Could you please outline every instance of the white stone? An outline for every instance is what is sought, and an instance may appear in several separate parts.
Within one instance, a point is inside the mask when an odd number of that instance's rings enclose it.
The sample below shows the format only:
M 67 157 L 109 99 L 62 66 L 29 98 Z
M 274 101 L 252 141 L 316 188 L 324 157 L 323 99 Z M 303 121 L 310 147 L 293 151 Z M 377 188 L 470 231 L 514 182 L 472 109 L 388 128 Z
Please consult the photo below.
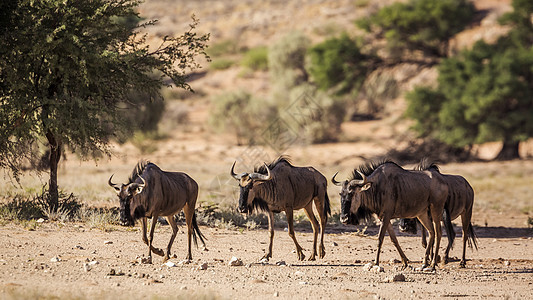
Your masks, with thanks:
M 242 260 L 241 259 L 234 256 L 233 256 L 231 260 L 229 262 L 229 266 L 242 266 L 243 264 Z

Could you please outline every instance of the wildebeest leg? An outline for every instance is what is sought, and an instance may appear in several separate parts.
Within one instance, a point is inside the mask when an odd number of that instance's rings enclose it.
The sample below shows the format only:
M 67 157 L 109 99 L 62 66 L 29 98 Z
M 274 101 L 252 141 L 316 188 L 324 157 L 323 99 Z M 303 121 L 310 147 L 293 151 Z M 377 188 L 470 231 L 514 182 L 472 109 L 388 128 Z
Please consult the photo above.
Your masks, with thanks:
M 175 238 L 178 231 L 178 227 L 176 222 L 174 218 L 174 216 L 167 216 L 168 223 L 169 223 L 172 229 L 172 234 L 170 239 L 164 259 L 164 261 L 166 261 L 170 258 L 170 254 L 171 248 L 173 244 Z
M 392 226 L 389 221 L 389 226 L 387 227 L 387 231 L 391 240 L 398 251 L 401 257 L 403 265 L 403 268 L 406 268 L 408 265 L 409 260 L 408 259 L 401 248 L 395 234 Z
M 310 261 L 314 261 L 317 253 L 317 245 L 318 233 L 319 227 L 318 222 L 313 212 L 312 206 L 312 202 L 310 202 L 304 209 L 305 212 L 308 218 L 311 222 L 312 227 L 313 231 L 313 248 L 312 253 L 308 260 Z
M 294 231 L 293 218 L 293 209 L 291 208 L 287 208 L 286 210 L 286 214 L 288 225 L 288 231 L 289 235 L 292 239 L 293 240 L 296 247 L 297 255 L 299 260 L 303 260 L 305 259 L 305 255 L 303 253 L 302 248 L 298 243 L 296 239 Z
M 375 265 L 379 265 L 380 252 L 384 238 L 385 233 L 387 230 L 388 226 L 390 226 L 390 217 L 388 216 L 384 216 L 380 227 L 378 239 L 378 246 L 376 258 L 374 262 Z
M 272 256 L 272 252 L 274 233 L 274 215 L 272 211 L 268 211 L 269 234 L 269 245 L 268 252 L 263 256 L 261 260 L 265 260 L 268 261 Z
M 142 232 L 143 236 L 142 237 L 145 244 L 149 246 L 150 251 L 153 251 L 156 255 L 163 256 L 164 254 L 163 250 L 153 247 L 148 239 L 147 234 L 147 219 L 148 218 L 144 217 L 142 219 Z M 149 252 L 149 256 L 148 261 L 151 261 L 151 252 Z M 156 223 L 152 222 L 152 227 L 156 225 L 154 224 Z M 153 238 L 153 234 L 152 232 L 150 236 Z
M 429 234 L 430 238 L 429 237 L 429 242 L 426 246 L 426 249 L 422 267 L 423 268 L 427 267 L 429 263 L 428 261 L 430 256 L 431 255 L 434 241 L 434 234 L 435 236 L 433 225 L 428 214 L 423 214 L 417 217 L 424 228 L 421 230 L 427 230 Z
M 192 253 L 191 249 L 192 245 L 191 244 L 193 230 L 193 227 L 194 205 L 190 205 L 187 203 L 184 207 L 183 211 L 185 215 L 187 227 L 187 232 L 188 250 L 186 258 L 187 262 L 192 260 Z
M 318 252 L 320 258 L 322 258 L 325 256 L 324 237 L 324 233 L 327 220 L 327 216 L 324 212 L 324 202 L 326 201 L 319 202 L 321 201 L 315 201 L 315 208 L 317 209 L 319 217 L 320 223 L 320 234 L 321 234 L 320 238 L 320 242 Z
M 471 211 L 469 216 L 467 218 L 467 214 L 465 212 L 462 216 L 461 214 L 462 228 L 462 238 L 463 244 L 462 257 L 460 263 L 460 267 L 465 269 L 466 265 L 466 249 L 469 231 L 469 226 L 471 226 L 470 220 L 471 218 Z
M 438 261 L 438 255 L 442 233 L 441 223 L 442 213 L 443 209 L 437 209 L 433 207 L 431 211 L 431 214 L 433 222 L 434 227 L 435 239 L 435 249 L 433 255 L 433 259 L 430 266 L 431 269 L 435 269 L 436 265 Z

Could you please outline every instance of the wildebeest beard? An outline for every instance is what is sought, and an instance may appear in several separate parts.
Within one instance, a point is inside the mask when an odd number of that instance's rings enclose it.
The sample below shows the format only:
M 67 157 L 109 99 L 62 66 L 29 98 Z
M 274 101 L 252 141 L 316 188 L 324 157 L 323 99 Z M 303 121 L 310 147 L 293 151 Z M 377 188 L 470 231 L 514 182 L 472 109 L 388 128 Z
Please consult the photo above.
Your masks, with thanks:
M 133 217 L 131 216 L 130 207 L 130 200 L 128 199 L 124 201 L 123 207 L 121 207 L 120 212 L 120 220 L 122 225 L 125 226 L 134 226 L 135 222 Z
M 349 223 L 354 225 L 358 225 L 363 222 L 367 223 L 373 220 L 373 212 L 369 209 L 365 207 L 361 206 L 360 206 L 355 214 L 354 213 L 350 213 L 349 222 L 348 220 Z

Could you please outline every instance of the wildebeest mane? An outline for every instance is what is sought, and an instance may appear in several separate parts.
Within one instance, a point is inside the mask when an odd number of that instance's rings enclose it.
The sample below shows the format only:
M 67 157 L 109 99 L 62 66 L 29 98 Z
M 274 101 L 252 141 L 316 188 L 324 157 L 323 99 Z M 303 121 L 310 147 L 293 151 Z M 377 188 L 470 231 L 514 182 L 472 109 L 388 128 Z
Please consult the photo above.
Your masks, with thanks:
M 415 169 L 415 170 L 424 171 L 432 171 L 432 170 L 440 173 L 440 170 L 438 166 L 435 162 L 431 162 L 429 159 L 425 158 L 423 158 Z
M 154 165 L 150 162 L 145 160 L 140 160 L 134 168 L 131 175 L 130 175 L 128 180 L 128 184 L 135 182 L 136 179 L 143 173 L 147 166 L 151 164 Z
M 290 166 L 293 167 L 289 157 L 287 156 L 282 155 L 272 162 L 268 164 L 268 168 L 271 170 L 277 165 L 281 163 L 286 163 Z M 261 166 L 256 166 L 253 171 L 261 174 L 267 174 L 267 171 L 264 165 L 259 165 Z
M 262 199 L 257 197 L 253 199 L 250 211 L 253 211 L 257 213 L 263 212 L 267 212 L 269 211 L 268 204 Z
M 391 163 L 401 168 L 399 165 L 394 162 L 390 160 L 382 160 L 380 161 L 374 162 L 370 162 L 360 165 L 358 168 L 354 169 L 351 175 L 348 179 L 348 181 L 354 180 L 354 179 L 358 180 L 362 179 L 361 175 L 356 171 L 358 171 L 362 173 L 366 176 L 370 176 L 374 171 L 382 165 L 389 163 Z

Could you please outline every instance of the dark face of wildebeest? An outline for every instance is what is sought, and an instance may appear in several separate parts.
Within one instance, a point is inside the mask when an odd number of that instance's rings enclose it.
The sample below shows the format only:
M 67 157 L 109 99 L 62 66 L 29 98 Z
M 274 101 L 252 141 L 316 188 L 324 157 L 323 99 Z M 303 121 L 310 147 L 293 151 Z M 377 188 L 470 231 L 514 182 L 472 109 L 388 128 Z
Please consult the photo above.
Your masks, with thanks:
M 407 219 L 401 218 L 399 224 L 399 228 L 400 232 L 405 232 L 413 234 L 417 234 L 417 223 L 416 219 Z
M 358 171 L 357 171 L 363 179 L 354 179 L 350 181 L 346 180 L 343 182 L 337 182 L 335 179 L 337 173 L 333 176 L 332 181 L 335 185 L 342 187 L 340 194 L 341 200 L 341 208 L 340 221 L 344 224 L 353 224 L 358 225 L 360 219 L 355 216 L 359 214 L 359 210 L 361 206 L 362 197 L 362 193 L 366 191 L 371 187 L 371 183 L 366 181 L 366 176 Z
M 139 176 L 143 182 L 143 184 L 138 183 L 122 184 L 113 184 L 111 180 L 113 175 L 109 178 L 108 184 L 116 190 L 119 199 L 120 205 L 119 213 L 120 211 L 120 219 L 121 225 L 126 226 L 134 226 L 134 220 L 131 207 L 130 207 L 132 200 L 134 196 L 141 193 L 145 185 L 145 182 L 143 178 Z
M 253 206 L 253 202 L 255 198 L 255 194 L 260 185 L 267 181 L 271 180 L 272 176 L 269 169 L 265 163 L 265 167 L 267 171 L 267 175 L 253 172 L 255 173 L 249 173 L 251 174 L 245 172 L 238 175 L 234 172 L 235 162 L 232 167 L 231 172 L 232 177 L 236 179 L 239 183 L 240 191 L 238 211 L 241 213 L 249 213 Z

